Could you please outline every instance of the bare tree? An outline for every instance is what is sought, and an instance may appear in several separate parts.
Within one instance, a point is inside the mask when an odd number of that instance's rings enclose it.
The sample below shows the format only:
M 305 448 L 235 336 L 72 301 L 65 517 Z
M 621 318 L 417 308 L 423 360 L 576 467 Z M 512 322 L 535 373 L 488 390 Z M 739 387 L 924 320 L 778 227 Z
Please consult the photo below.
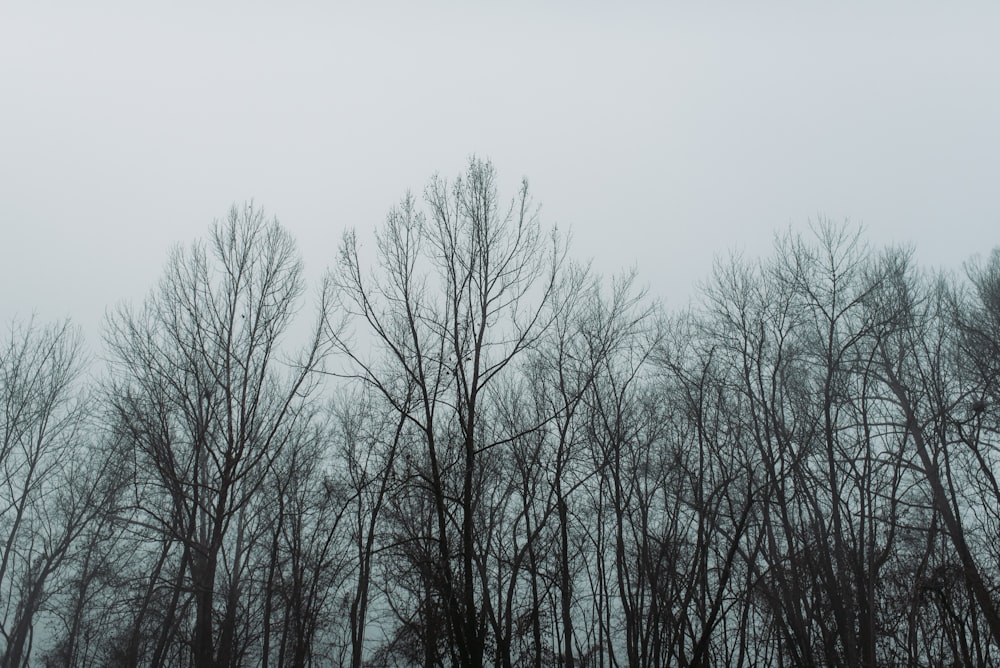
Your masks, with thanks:
M 377 553 L 387 547 L 388 540 L 384 528 L 384 510 L 391 504 L 389 496 L 399 489 L 398 451 L 405 437 L 406 420 L 404 414 L 394 410 L 377 395 L 373 396 L 367 387 L 360 391 L 342 394 L 335 403 L 336 458 L 343 471 L 343 485 L 348 494 L 345 505 L 347 539 L 351 544 L 351 562 L 355 571 L 354 579 L 345 595 L 351 601 L 348 612 L 350 665 L 354 668 L 363 666 L 367 630 L 373 599 L 377 599 L 378 585 L 373 582 Z
M 753 446 L 759 506 L 752 520 L 759 525 L 760 548 L 749 561 L 747 605 L 760 605 L 781 655 L 795 662 L 835 665 L 871 665 L 900 660 L 901 647 L 892 639 L 893 620 L 903 617 L 898 607 L 890 610 L 884 590 L 885 575 L 901 567 L 897 542 L 904 533 L 912 539 L 920 529 L 902 528 L 905 508 L 924 501 L 914 489 L 902 431 L 892 427 L 878 348 L 894 324 L 876 305 L 895 281 L 895 267 L 863 246 L 860 231 L 821 220 L 809 237 L 791 233 L 778 239 L 774 260 L 750 265 L 737 262 L 721 266 L 709 291 L 713 314 L 708 322 L 718 359 L 728 365 L 735 426 Z M 760 637 L 766 627 L 753 630 Z
M 0 665 L 19 666 L 29 662 L 36 619 L 53 594 L 53 584 L 69 577 L 66 572 L 75 559 L 89 524 L 104 511 L 116 491 L 112 481 L 115 464 L 104 457 L 89 420 L 90 406 L 79 385 L 86 362 L 79 333 L 67 322 L 52 326 L 22 325 L 14 322 L 0 352 L 0 405 L 3 411 L 0 426 L 0 465 L 2 472 L 0 499 L 3 531 L 0 549 L 0 632 L 5 642 Z
M 990 277 L 995 270 L 972 267 L 972 278 L 981 302 L 968 311 L 955 310 L 956 298 L 943 280 L 919 282 L 907 262 L 898 261 L 894 279 L 877 303 L 893 326 L 878 343 L 878 373 L 897 409 L 896 424 L 911 442 L 916 456 L 913 464 L 924 477 L 934 511 L 955 552 L 959 572 L 979 610 L 995 645 L 1000 645 L 1000 612 L 994 595 L 997 564 L 984 559 L 975 537 L 985 530 L 980 548 L 993 542 L 996 524 L 981 525 L 976 516 L 991 512 L 984 503 L 996 486 L 988 482 L 993 476 L 991 438 L 981 428 L 993 378 L 982 370 L 990 361 L 981 354 L 991 339 L 983 334 L 990 331 L 995 320 Z M 987 496 L 965 494 L 963 479 L 971 486 L 987 492 Z M 978 472 L 967 478 L 962 475 L 963 470 Z M 979 317 L 968 318 L 978 310 Z
M 429 584 L 446 613 L 454 662 L 467 666 L 482 666 L 488 626 L 483 607 L 487 597 L 477 564 L 476 523 L 482 457 L 500 442 L 484 435 L 487 389 L 514 368 L 511 364 L 532 346 L 547 326 L 546 315 L 565 250 L 554 236 L 547 238 L 542 232 L 525 182 L 508 206 L 499 200 L 494 167 L 473 157 L 464 175 L 451 184 L 435 177 L 424 193 L 430 216 L 421 213 L 414 198 L 407 196 L 389 215 L 377 238 L 378 271 L 370 276 L 362 262 L 354 232 L 345 235 L 335 279 L 343 309 L 362 323 L 384 356 L 371 361 L 359 354 L 350 341 L 338 334 L 332 336 L 339 349 L 353 360 L 352 374 L 379 392 L 419 432 L 422 466 L 416 473 L 419 487 L 432 502 L 435 561 Z
M 230 532 L 263 483 L 269 465 L 278 456 L 307 412 L 305 400 L 316 385 L 315 373 L 326 353 L 317 327 L 294 361 L 280 362 L 282 337 L 288 335 L 303 288 L 302 265 L 289 234 L 252 204 L 232 209 L 226 222 L 214 224 L 208 242 L 174 250 L 159 286 L 139 310 L 123 307 L 109 318 L 106 340 L 112 359 L 112 384 L 108 396 L 115 409 L 119 434 L 131 444 L 141 477 L 141 521 L 163 536 L 165 545 L 176 544 L 180 550 L 174 578 L 174 603 L 170 605 L 165 631 L 179 612 L 176 592 L 191 591 L 194 612 L 191 652 L 195 666 L 228 666 L 233 663 L 235 600 L 227 594 L 240 586 L 238 567 L 218 597 L 220 558 Z M 151 660 L 157 664 L 164 656 L 162 644 Z M 325 317 L 325 295 L 320 302 L 320 323 Z
M 268 555 L 256 570 L 258 578 L 266 572 L 264 613 L 260 622 L 267 639 L 262 650 L 261 665 L 269 665 L 273 655 L 278 666 L 305 666 L 320 663 L 347 664 L 350 646 L 344 639 L 344 623 L 349 614 L 339 606 L 348 594 L 347 587 L 357 564 L 350 553 L 349 534 L 341 524 L 355 502 L 357 492 L 345 482 L 346 475 L 330 457 L 329 446 L 338 429 L 324 420 L 312 430 L 299 430 L 272 467 L 273 471 L 253 515 L 269 518 L 259 546 L 269 543 Z

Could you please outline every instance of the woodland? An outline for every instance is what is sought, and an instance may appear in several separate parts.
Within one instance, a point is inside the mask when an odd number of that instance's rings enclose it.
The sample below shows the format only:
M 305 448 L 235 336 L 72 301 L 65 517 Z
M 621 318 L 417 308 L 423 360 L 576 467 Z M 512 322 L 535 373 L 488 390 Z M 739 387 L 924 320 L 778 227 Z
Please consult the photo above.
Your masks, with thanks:
M 1000 653 L 1000 250 L 945 272 L 917 266 L 911 248 L 870 246 L 863 229 L 822 220 L 778 233 L 767 257 L 719 256 L 686 308 L 668 310 L 633 271 L 606 278 L 572 255 L 568 236 L 544 224 L 525 181 L 512 193 L 500 192 L 493 164 L 473 157 L 457 179 L 432 178 L 420 194 L 404 196 L 372 234 L 346 230 L 321 283 L 309 291 L 293 235 L 255 204 L 238 204 L 201 239 L 175 247 L 145 301 L 112 306 L 92 350 L 72 322 L 7 322 L 0 347 L 0 666 L 420 666 L 737 667 L 998 665 Z

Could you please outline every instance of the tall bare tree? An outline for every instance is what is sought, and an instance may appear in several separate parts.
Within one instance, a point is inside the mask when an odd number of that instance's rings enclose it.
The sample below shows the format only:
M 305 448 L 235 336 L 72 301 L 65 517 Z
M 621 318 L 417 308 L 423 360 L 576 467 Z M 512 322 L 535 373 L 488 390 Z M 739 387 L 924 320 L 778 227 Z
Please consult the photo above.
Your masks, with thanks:
M 86 360 L 79 332 L 67 322 L 50 326 L 24 325 L 14 322 L 0 352 L 0 464 L 2 475 L 0 518 L 3 530 L 0 552 L 0 633 L 4 640 L 0 666 L 20 666 L 30 663 L 35 629 L 41 613 L 55 620 L 68 620 L 60 609 L 66 598 L 59 593 L 72 586 L 81 560 L 100 547 L 103 531 L 94 529 L 112 517 L 120 490 L 121 468 L 110 445 L 103 440 L 91 418 L 94 414 L 92 398 L 80 384 Z M 86 602 L 78 600 L 73 605 L 79 612 Z M 47 640 L 42 648 L 53 649 Z M 67 634 L 53 633 L 61 639 Z
M 888 395 L 897 407 L 895 423 L 912 445 L 915 456 L 912 463 L 923 476 L 933 510 L 954 551 L 954 567 L 975 602 L 995 646 L 1000 645 L 1000 608 L 996 600 L 997 563 L 986 557 L 996 529 L 995 523 L 980 520 L 985 514 L 996 516 L 993 476 L 994 446 L 988 430 L 982 430 L 991 388 L 995 382 L 988 370 L 990 334 L 995 328 L 994 277 L 996 268 L 972 266 L 972 280 L 978 300 L 966 305 L 968 309 L 956 308 L 957 298 L 945 280 L 919 280 L 908 263 L 899 260 L 893 280 L 881 296 L 878 305 L 893 326 L 879 342 L 877 350 L 878 371 Z M 967 489 L 978 489 L 987 495 L 968 494 Z
M 317 384 L 315 373 L 326 353 L 319 326 L 325 317 L 325 293 L 321 296 L 319 320 L 302 351 L 284 363 L 283 338 L 288 336 L 304 285 L 301 262 L 291 236 L 274 220 L 268 220 L 260 208 L 248 204 L 232 209 L 226 221 L 213 225 L 208 242 L 174 250 L 158 287 L 140 309 L 122 307 L 109 318 L 106 340 L 112 359 L 112 378 L 109 396 L 116 413 L 118 431 L 135 452 L 142 522 L 160 534 L 166 549 L 176 545 L 174 591 L 191 591 L 194 611 L 191 649 L 194 666 L 233 666 L 235 602 L 230 593 L 240 586 L 238 567 L 228 582 L 219 582 L 220 561 L 224 545 L 241 514 L 260 489 L 268 469 L 309 412 L 304 402 Z M 175 596 L 166 621 L 181 614 Z M 162 646 L 149 661 L 164 661 Z
M 487 595 L 479 572 L 475 514 L 481 502 L 479 484 L 483 455 L 501 442 L 484 430 L 488 391 L 536 341 L 548 325 L 546 316 L 565 251 L 557 237 L 544 234 L 524 183 L 508 205 L 499 198 L 494 165 L 473 157 L 464 175 L 451 184 L 440 178 L 433 179 L 425 191 L 426 215 L 411 195 L 389 214 L 377 237 L 377 270 L 370 274 L 362 261 L 355 233 L 347 233 L 341 247 L 336 277 L 341 307 L 363 325 L 382 356 L 368 360 L 347 338 L 334 334 L 335 344 L 353 360 L 352 374 L 375 389 L 420 433 L 415 460 L 425 462 L 414 474 L 433 508 L 433 532 L 425 537 L 435 553 L 429 584 L 446 615 L 453 661 L 463 666 L 482 666 L 489 626 L 483 608 Z

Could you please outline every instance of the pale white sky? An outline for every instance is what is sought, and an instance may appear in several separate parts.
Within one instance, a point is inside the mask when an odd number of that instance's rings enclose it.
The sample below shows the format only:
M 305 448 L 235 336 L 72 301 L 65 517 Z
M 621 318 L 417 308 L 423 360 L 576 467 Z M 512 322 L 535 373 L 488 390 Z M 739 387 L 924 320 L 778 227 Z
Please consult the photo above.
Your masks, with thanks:
M 716 255 L 738 247 L 752 254 L 767 252 L 774 232 L 822 216 L 865 223 L 872 243 L 914 243 L 920 261 L 957 268 L 968 257 L 1000 243 L 1000 3 L 848 2 L 683 3 L 679 2 L 332 2 L 78 3 L 6 1 L 0 9 L 0 322 L 35 311 L 43 321 L 68 316 L 83 325 L 90 345 L 97 346 L 104 310 L 123 299 L 140 300 L 157 280 L 171 244 L 202 237 L 213 219 L 225 217 L 231 203 L 254 198 L 296 235 L 312 277 L 331 262 L 343 228 L 355 225 L 364 239 L 408 188 L 419 193 L 434 172 L 453 178 L 473 153 L 492 158 L 508 185 L 527 175 L 546 222 L 573 229 L 575 257 L 590 258 L 607 274 L 634 263 L 653 293 L 682 306 Z

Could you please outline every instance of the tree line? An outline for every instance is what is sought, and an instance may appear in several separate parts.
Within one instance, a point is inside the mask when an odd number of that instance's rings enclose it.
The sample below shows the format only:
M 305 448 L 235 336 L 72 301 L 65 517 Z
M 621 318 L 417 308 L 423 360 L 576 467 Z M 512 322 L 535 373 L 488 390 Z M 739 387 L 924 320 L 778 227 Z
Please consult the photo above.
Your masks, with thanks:
M 629 271 L 608 280 L 571 257 L 567 237 L 542 225 L 525 181 L 509 199 L 499 194 L 493 164 L 474 158 L 455 181 L 433 178 L 421 197 L 406 195 L 367 243 L 348 230 L 320 288 L 307 295 L 301 261 L 290 233 L 252 204 L 236 207 L 200 241 L 171 251 L 161 279 L 142 304 L 120 306 L 107 315 L 101 354 L 89 360 L 80 333 L 68 323 L 12 322 L 0 350 L 0 665 L 117 666 L 746 666 L 988 665 L 1000 662 L 1000 252 L 969 262 L 960 274 L 925 271 L 904 248 L 872 248 L 859 229 L 823 221 L 778 235 L 768 258 L 718 260 L 691 307 L 667 313 Z

